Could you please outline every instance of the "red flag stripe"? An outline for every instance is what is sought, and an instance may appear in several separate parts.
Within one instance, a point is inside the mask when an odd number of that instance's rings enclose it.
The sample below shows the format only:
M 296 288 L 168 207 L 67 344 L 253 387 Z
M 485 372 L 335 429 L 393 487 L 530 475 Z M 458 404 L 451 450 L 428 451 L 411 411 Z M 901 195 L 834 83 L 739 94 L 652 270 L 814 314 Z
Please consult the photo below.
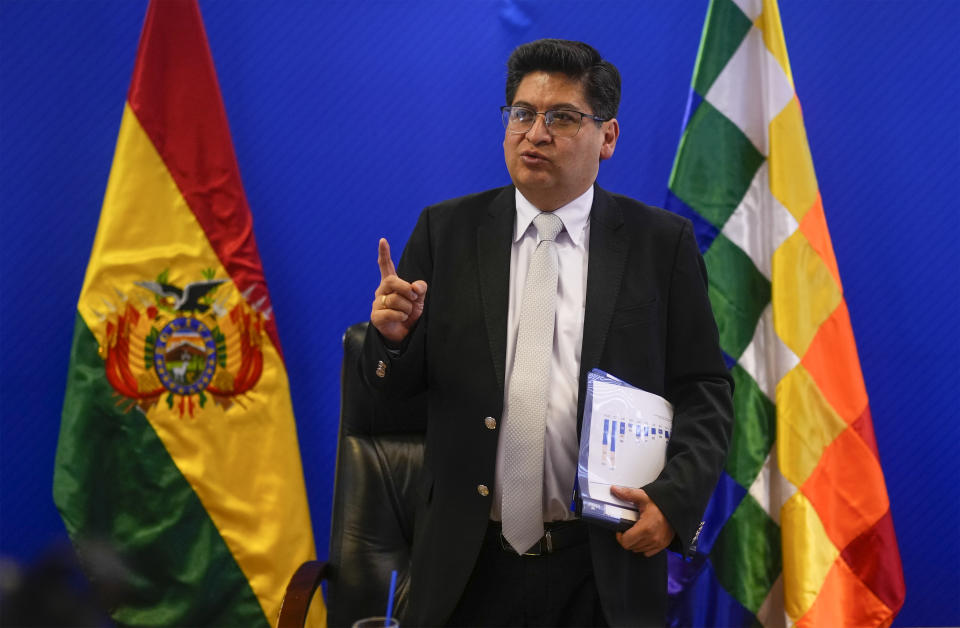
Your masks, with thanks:
M 242 184 L 213 62 L 196 0 L 163 0 L 163 11 L 158 10 L 159 3 L 150 3 L 127 100 L 162 159 L 237 289 L 243 292 L 253 288 L 246 296 L 251 304 L 263 299 L 259 310 L 270 309 L 270 301 L 253 232 L 252 217 Z M 266 330 L 277 350 L 282 350 L 272 315 L 266 323 Z

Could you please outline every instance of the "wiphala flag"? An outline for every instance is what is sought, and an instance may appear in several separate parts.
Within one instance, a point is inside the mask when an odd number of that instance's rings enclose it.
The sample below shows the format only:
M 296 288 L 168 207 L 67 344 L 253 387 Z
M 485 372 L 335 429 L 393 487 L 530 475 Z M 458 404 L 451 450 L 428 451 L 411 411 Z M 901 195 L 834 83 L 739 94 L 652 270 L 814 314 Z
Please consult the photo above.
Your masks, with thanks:
M 735 425 L 726 467 L 707 512 L 697 555 L 687 562 L 673 556 L 670 563 L 671 625 L 721 626 L 888 626 L 903 604 L 904 586 L 900 559 L 856 347 L 814 170 L 775 0 L 711 0 L 702 36 L 683 131 L 670 180 L 667 207 L 692 219 L 709 273 L 709 292 L 723 348 L 735 380 Z

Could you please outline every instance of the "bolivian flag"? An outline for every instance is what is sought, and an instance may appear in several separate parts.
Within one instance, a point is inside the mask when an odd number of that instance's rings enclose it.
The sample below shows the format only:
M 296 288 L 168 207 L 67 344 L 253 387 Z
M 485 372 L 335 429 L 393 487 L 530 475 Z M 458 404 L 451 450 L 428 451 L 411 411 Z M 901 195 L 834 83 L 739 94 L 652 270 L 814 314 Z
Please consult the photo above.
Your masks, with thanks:
M 111 613 L 120 624 L 159 626 L 251 626 L 275 624 L 285 585 L 300 563 L 313 558 L 315 552 L 285 367 L 246 200 L 200 12 L 195 0 L 153 0 L 148 8 L 95 241 L 80 295 L 54 475 L 54 499 L 82 560 L 91 558 L 87 548 L 110 546 L 128 569 L 126 597 Z
M 723 347 L 735 381 L 735 425 L 726 467 L 708 509 L 696 556 L 690 561 L 671 560 L 672 625 L 778 626 L 889 626 L 903 604 L 905 590 L 899 553 L 857 350 L 812 161 L 775 0 L 711 0 L 702 36 L 683 133 L 669 184 L 668 207 L 692 219 L 709 273 L 709 292 Z

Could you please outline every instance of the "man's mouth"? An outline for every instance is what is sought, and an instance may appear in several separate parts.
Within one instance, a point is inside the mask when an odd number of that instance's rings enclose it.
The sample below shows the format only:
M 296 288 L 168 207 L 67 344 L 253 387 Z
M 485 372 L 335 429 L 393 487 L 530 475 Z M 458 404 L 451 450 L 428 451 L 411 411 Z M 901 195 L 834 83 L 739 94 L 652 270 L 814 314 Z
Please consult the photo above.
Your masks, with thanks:
M 540 153 L 535 151 L 523 151 L 520 156 L 524 164 L 531 165 L 540 165 L 549 163 L 548 159 Z

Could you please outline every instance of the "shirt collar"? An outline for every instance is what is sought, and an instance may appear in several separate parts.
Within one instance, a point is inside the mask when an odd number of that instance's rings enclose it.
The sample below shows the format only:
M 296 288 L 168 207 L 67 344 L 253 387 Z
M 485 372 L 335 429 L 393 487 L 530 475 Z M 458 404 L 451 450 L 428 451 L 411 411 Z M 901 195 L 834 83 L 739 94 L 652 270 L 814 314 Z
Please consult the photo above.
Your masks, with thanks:
M 575 245 L 579 247 L 583 246 L 584 233 L 587 221 L 592 207 L 594 194 L 594 187 L 592 184 L 581 196 L 551 212 L 561 219 L 565 230 Z M 514 243 L 520 240 L 530 226 L 535 216 L 541 212 L 515 188 L 516 208 L 517 215 L 515 225 Z

